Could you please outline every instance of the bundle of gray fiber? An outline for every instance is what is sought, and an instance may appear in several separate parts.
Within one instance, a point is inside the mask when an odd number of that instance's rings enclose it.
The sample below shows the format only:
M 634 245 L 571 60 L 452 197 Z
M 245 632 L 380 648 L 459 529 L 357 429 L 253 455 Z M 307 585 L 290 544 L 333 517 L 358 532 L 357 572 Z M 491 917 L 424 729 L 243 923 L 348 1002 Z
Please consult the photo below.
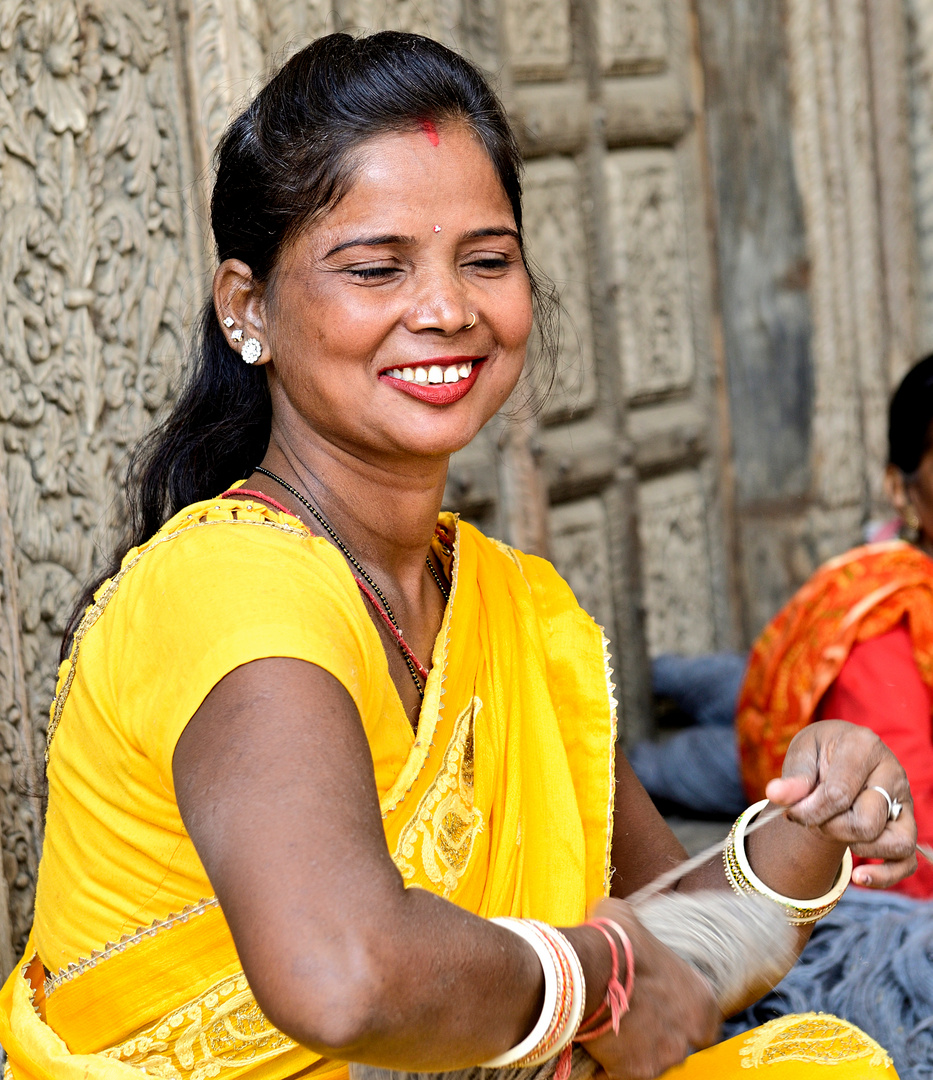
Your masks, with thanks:
M 931 1080 L 933 1076 L 933 902 L 916 901 L 893 894 L 879 894 L 851 888 L 833 911 L 819 923 L 796 966 L 772 992 L 727 1023 L 723 1037 L 731 1036 L 788 1013 L 815 1011 L 830 1012 L 860 1027 L 888 1051 L 902 1080 Z
M 705 891 L 692 893 L 659 893 L 638 904 L 635 912 L 643 925 L 674 952 L 699 970 L 708 980 L 723 1014 L 728 1015 L 748 997 L 750 991 L 764 986 L 774 986 L 793 963 L 796 933 L 786 920 L 783 910 L 779 905 L 754 895 L 743 897 L 724 891 Z
M 724 891 L 688 893 L 657 894 L 639 903 L 635 913 L 644 926 L 682 958 L 692 964 L 708 979 L 724 1015 L 746 998 L 748 988 L 774 984 L 793 961 L 794 934 L 779 906 L 756 897 L 742 898 Z M 471 1068 L 441 1073 L 407 1073 L 356 1064 L 350 1066 L 351 1080 L 441 1080 L 485 1080 L 499 1073 L 509 1080 L 541 1080 L 554 1074 L 555 1060 L 525 1069 L 495 1069 Z M 597 1065 L 581 1047 L 574 1047 L 570 1080 L 589 1080 Z

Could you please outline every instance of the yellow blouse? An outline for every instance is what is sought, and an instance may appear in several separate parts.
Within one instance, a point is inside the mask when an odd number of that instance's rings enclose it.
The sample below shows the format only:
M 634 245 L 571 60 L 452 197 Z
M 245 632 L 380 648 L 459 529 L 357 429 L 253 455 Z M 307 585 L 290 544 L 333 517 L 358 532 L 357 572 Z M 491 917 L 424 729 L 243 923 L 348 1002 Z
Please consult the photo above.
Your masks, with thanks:
M 393 764 L 408 755 L 415 737 L 392 681 L 381 642 L 341 555 L 325 540 L 311 536 L 297 520 L 255 504 L 222 501 L 196 521 L 186 510 L 140 553 L 131 550 L 124 563 L 124 576 L 94 626 L 84 631 L 62 715 L 57 719 L 49 764 L 49 809 L 36 899 L 35 942 L 45 966 L 54 972 L 125 935 L 213 894 L 213 890 L 181 820 L 174 794 L 172 758 L 179 735 L 211 689 L 234 668 L 259 658 L 281 656 L 306 660 L 328 670 L 344 685 L 357 706 L 372 746 L 380 794 L 394 781 Z M 60 686 L 71 676 L 71 662 L 63 664 Z M 222 527 L 235 513 L 240 527 Z

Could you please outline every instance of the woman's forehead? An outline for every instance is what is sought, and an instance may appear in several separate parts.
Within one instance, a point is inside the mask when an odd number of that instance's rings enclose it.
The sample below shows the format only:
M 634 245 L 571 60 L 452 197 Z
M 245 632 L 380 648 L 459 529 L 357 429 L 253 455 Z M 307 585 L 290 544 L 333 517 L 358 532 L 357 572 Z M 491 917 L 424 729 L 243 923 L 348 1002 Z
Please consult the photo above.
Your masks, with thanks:
M 400 222 L 420 223 L 424 215 L 433 216 L 431 224 L 469 230 L 489 225 L 492 217 L 499 223 L 515 224 L 511 205 L 495 168 L 480 139 L 465 125 L 437 125 L 424 121 L 431 127 L 405 133 L 395 133 L 374 137 L 358 148 L 350 162 L 351 176 L 346 192 L 337 204 L 316 222 L 316 232 L 342 230 L 364 220 L 383 223 Z M 476 224 L 481 217 L 484 226 Z

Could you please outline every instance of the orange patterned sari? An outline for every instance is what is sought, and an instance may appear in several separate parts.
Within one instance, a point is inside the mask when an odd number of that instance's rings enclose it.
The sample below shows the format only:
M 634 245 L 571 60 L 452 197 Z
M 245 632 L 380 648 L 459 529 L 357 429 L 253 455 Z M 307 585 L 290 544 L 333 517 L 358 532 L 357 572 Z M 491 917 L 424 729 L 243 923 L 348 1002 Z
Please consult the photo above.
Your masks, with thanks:
M 933 560 L 909 544 L 897 540 L 858 547 L 821 567 L 764 630 L 755 643 L 737 706 L 736 724 L 743 784 L 751 800 L 762 799 L 767 782 L 781 774 L 783 760 L 792 738 L 815 717 L 819 703 L 840 672 L 853 646 L 886 633 L 904 621 L 910 634 L 914 659 L 923 682 L 933 689 Z

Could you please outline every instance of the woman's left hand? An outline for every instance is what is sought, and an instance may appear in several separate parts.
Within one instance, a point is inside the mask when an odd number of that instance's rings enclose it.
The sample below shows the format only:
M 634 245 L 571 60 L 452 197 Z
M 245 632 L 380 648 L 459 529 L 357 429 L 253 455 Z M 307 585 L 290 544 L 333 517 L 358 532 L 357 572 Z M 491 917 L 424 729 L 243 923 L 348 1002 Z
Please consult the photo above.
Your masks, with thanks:
M 855 856 L 884 860 L 879 864 L 859 865 L 853 873 L 854 883 L 875 888 L 887 888 L 913 873 L 917 867 L 916 848 L 917 829 L 906 771 L 883 742 L 870 729 L 835 719 L 808 724 L 792 741 L 786 755 L 781 779 L 771 780 L 765 791 L 771 802 L 786 807 L 785 817 L 831 840 L 847 843 Z M 875 787 L 882 788 L 903 807 L 896 821 L 889 818 L 888 800 Z

